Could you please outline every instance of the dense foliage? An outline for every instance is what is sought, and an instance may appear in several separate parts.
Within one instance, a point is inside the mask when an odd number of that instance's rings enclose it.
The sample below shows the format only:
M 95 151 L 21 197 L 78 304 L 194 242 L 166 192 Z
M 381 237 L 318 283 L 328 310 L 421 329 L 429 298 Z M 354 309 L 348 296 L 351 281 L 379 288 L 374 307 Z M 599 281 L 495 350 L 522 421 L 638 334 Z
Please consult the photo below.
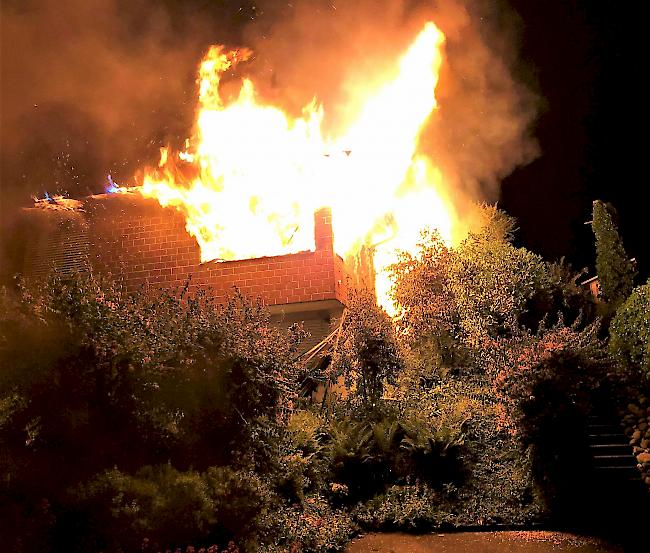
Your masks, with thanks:
M 475 230 L 456 248 L 446 247 L 435 233 L 425 233 L 417 255 L 405 254 L 393 268 L 396 277 L 394 291 L 400 305 L 398 325 L 414 376 L 403 375 L 411 386 L 419 386 L 418 399 L 442 383 L 472 382 L 475 390 L 487 388 L 492 423 L 497 427 L 494 432 L 481 435 L 478 442 L 483 447 L 499 443 L 503 449 L 513 452 L 513 458 L 525 462 L 519 467 L 529 474 L 528 485 L 520 488 L 522 505 L 529 501 L 531 512 L 542 507 L 555 516 L 572 502 L 566 500 L 576 495 L 589 477 L 590 458 L 585 440 L 587 417 L 594 412 L 601 396 L 606 397 L 617 377 L 605 344 L 599 337 L 599 325 L 594 322 L 596 309 L 592 297 L 575 283 L 577 278 L 563 262 L 552 264 L 511 243 L 514 222 L 493 208 L 485 207 L 482 214 L 483 226 Z M 494 460 L 475 458 L 473 467 L 480 474 L 482 463 Z M 474 414 L 468 420 L 477 421 L 491 417 Z M 482 490 L 473 489 L 476 497 Z
M 426 357 L 426 364 L 442 367 L 469 365 L 468 354 L 482 350 L 482 345 L 496 339 L 514 336 L 519 331 L 536 332 L 542 323 L 556 322 L 561 319 L 588 321 L 594 317 L 594 303 L 587 293 L 576 285 L 576 277 L 564 263 L 549 264 L 527 250 L 512 245 L 514 221 L 506 215 L 490 206 L 483 206 L 481 210 L 483 225 L 470 235 L 455 249 L 448 248 L 436 232 L 424 232 L 416 254 L 405 252 L 392 268 L 394 279 L 393 295 L 399 308 L 398 327 L 408 346 Z
M 614 369 L 605 347 L 598 338 L 598 325 L 591 325 L 582 331 L 560 325 L 534 335 L 522 335 L 500 346 L 502 350 L 495 364 L 497 371 L 493 383 L 496 393 L 501 399 L 507 415 L 506 423 L 513 429 L 523 446 L 530 448 L 533 473 L 546 504 L 556 516 L 572 517 L 572 512 L 589 483 L 591 460 L 586 439 L 587 418 L 602 399 L 611 392 L 610 372 Z
M 46 546 L 72 551 L 88 538 L 98 549 L 117 547 L 116 538 L 132 544 L 151 533 L 178 543 L 191 535 L 213 539 L 237 536 L 230 519 L 251 525 L 259 509 L 250 498 L 248 508 L 233 507 L 233 502 L 219 497 L 225 487 L 244 490 L 253 486 L 249 474 L 271 470 L 274 460 L 259 436 L 282 415 L 282 403 L 291 398 L 296 341 L 269 326 L 260 307 L 235 295 L 226 306 L 215 306 L 207 296 L 150 291 L 128 294 L 118 285 L 91 275 L 68 278 L 53 277 L 33 296 L 25 286 L 16 294 L 3 291 L 0 362 L 2 473 L 3 519 L 18 531 L 25 530 L 15 550 Z M 169 522 L 186 502 L 199 507 L 192 519 L 170 526 Z M 114 525 L 96 523 L 105 516 L 103 509 L 113 513 Z M 219 501 L 229 506 L 219 511 L 213 506 Z M 74 535 L 78 545 L 66 543 Z M 37 524 L 43 532 L 32 531 Z
M 650 380 L 650 280 L 644 285 L 636 288 L 617 311 L 610 327 L 611 338 L 610 343 L 611 350 L 632 370 L 638 370 Z
M 393 383 L 403 364 L 398 353 L 395 334 L 391 319 L 377 304 L 374 295 L 366 290 L 351 294 L 345 317 L 341 322 L 337 344 L 333 356 L 331 373 L 335 375 L 339 374 L 344 376 L 349 387 L 358 393 L 367 407 L 376 407 L 382 395 L 385 383 Z
M 330 395 L 316 404 L 298 396 L 300 328 L 283 332 L 272 325 L 263 307 L 234 293 L 227 305 L 216 305 L 205 292 L 146 290 L 128 294 L 118 283 L 87 273 L 3 290 L 0 303 L 0 516 L 0 532 L 14 551 L 159 551 L 192 545 L 209 551 L 290 553 L 340 551 L 354 531 L 380 529 L 428 530 L 492 524 L 525 524 L 550 518 L 573 517 L 589 490 L 589 454 L 584 438 L 587 418 L 599 409 L 628 403 L 630 375 L 648 373 L 650 283 L 636 289 L 621 306 L 612 323 L 609 343 L 596 317 L 597 305 L 565 263 L 547 263 L 537 255 L 513 245 L 514 221 L 494 207 L 478 209 L 479 226 L 457 247 L 449 247 L 436 232 L 424 232 L 417 253 L 403 253 L 392 269 L 398 316 L 392 320 L 363 289 L 352 295 L 321 363 Z M 643 459 L 649 448 L 640 414 L 629 429 Z

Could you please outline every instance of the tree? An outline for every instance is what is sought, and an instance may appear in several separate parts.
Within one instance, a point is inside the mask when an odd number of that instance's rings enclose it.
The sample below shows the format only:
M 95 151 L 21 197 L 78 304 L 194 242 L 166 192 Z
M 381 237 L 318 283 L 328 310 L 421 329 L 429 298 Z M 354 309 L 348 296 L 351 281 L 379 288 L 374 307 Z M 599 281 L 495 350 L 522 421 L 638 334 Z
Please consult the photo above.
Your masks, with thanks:
M 548 285 L 545 268 L 542 258 L 523 248 L 516 248 L 507 239 L 498 240 L 488 225 L 483 232 L 470 235 L 459 247 L 450 272 L 449 287 L 457 307 L 461 327 L 466 341 L 473 346 L 478 346 L 484 338 L 491 338 L 510 334 L 520 326 L 520 318 L 527 309 L 529 300 L 542 288 Z
M 432 378 L 432 369 L 457 366 L 463 358 L 457 339 L 459 328 L 458 313 L 451 293 L 448 288 L 450 267 L 455 253 L 445 245 L 437 231 L 424 230 L 416 253 L 400 252 L 399 261 L 390 267 L 393 282 L 392 297 L 398 308 L 396 323 L 400 338 L 408 353 L 410 361 L 422 378 Z
M 355 387 L 365 405 L 372 409 L 376 407 L 382 395 L 385 383 L 395 384 L 397 375 L 402 367 L 402 360 L 398 350 L 394 327 L 390 318 L 377 304 L 374 296 L 369 290 L 360 290 L 351 295 L 347 311 L 343 320 L 339 342 L 332 356 L 332 372 L 345 375 L 348 385 Z
M 615 217 L 615 211 L 612 205 L 596 200 L 593 205 L 592 227 L 596 241 L 596 269 L 599 279 L 602 296 L 613 313 L 622 304 L 632 291 L 636 275 L 636 271 L 625 250 L 614 221 Z
M 510 335 L 525 323 L 536 327 L 539 321 L 524 318 L 530 309 L 534 299 L 541 295 L 550 295 L 548 289 L 551 285 L 546 265 L 540 257 L 524 249 L 512 245 L 515 226 L 515 220 L 493 206 L 479 206 L 476 217 L 479 226 L 455 249 L 447 247 L 436 232 L 424 232 L 416 254 L 404 253 L 391 269 L 394 281 L 393 296 L 400 307 L 400 337 L 404 338 L 410 351 L 420 357 L 420 365 L 435 364 L 441 367 L 458 366 L 467 360 L 467 352 L 479 350 L 483 342 L 496 337 Z

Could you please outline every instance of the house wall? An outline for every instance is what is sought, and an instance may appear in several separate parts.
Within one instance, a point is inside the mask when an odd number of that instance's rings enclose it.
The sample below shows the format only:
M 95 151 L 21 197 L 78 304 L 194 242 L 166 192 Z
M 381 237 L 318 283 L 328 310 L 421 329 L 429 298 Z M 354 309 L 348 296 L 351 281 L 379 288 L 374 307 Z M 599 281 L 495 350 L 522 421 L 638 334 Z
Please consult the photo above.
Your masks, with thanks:
M 173 208 L 163 208 L 154 199 L 146 199 L 134 194 L 105 194 L 90 197 L 75 203 L 74 208 L 51 205 L 25 209 L 19 241 L 25 245 L 21 260 L 16 263 L 16 271 L 34 277 L 45 277 L 52 268 L 62 273 L 92 268 L 120 279 L 132 290 L 145 283 L 158 288 L 179 289 L 189 283 L 190 291 L 208 287 L 217 301 L 223 301 L 233 293 L 235 285 L 245 296 L 253 299 L 260 298 L 269 308 L 272 323 L 283 329 L 297 322 L 309 333 L 300 350 L 305 352 L 328 335 L 335 320 L 340 317 L 348 299 L 348 289 L 352 281 L 341 258 L 333 250 L 332 216 L 329 209 L 320 209 L 314 214 L 315 250 L 286 255 L 233 261 L 200 263 L 200 248 L 195 238 L 186 233 L 184 216 Z
M 268 306 L 334 300 L 346 304 L 348 279 L 343 260 L 334 253 L 331 211 L 325 207 L 314 214 L 315 250 L 286 255 L 233 261 L 201 263 L 199 246 L 195 238 L 186 233 L 184 216 L 173 208 L 162 208 L 156 201 L 129 194 L 95 195 L 85 202 L 84 207 L 88 219 L 90 261 L 94 269 L 121 276 L 128 287 L 134 288 L 144 283 L 167 288 L 182 287 L 190 279 L 190 288 L 210 287 L 217 299 L 225 299 L 236 285 L 244 295 L 255 298 L 260 297 Z

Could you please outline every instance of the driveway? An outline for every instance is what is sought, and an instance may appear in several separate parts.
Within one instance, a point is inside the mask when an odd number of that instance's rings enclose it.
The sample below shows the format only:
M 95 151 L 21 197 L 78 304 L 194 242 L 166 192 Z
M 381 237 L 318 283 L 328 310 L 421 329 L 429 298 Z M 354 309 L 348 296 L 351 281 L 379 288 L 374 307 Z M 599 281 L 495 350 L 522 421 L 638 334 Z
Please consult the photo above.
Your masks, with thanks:
M 508 531 L 506 532 L 477 532 L 442 534 L 414 535 L 396 533 L 370 534 L 356 538 L 349 546 L 345 553 L 511 553 L 623 553 L 622 549 L 594 539 L 561 532 L 541 531 Z

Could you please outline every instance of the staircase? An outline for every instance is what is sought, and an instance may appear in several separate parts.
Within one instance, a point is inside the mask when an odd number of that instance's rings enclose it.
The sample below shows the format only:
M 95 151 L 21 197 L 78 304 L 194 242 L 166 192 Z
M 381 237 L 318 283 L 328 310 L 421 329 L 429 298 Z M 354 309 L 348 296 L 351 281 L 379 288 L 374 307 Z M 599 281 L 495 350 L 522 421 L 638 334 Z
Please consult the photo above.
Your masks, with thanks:
M 592 460 L 591 492 L 589 499 L 591 524 L 600 531 L 631 546 L 639 539 L 650 518 L 650 496 L 636 467 L 636 461 L 628 439 L 625 435 L 617 417 L 598 414 L 594 414 L 587 419 L 587 441 Z
M 593 463 L 594 476 L 604 483 L 614 483 L 618 484 L 632 482 L 640 482 L 640 474 L 636 467 L 636 461 L 632 453 L 632 448 L 620 425 L 613 418 L 596 415 L 589 416 L 587 428 L 587 437 Z

